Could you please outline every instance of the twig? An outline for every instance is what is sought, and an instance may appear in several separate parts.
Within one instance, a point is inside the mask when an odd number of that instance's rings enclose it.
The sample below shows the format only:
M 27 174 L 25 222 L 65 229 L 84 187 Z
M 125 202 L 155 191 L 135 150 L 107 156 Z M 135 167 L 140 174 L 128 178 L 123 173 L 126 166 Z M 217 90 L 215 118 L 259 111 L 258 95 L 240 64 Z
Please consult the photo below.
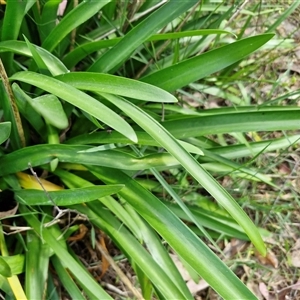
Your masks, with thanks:
M 115 262 L 109 254 L 98 241 L 96 244 L 96 246 L 97 248 L 109 263 L 115 271 L 120 278 L 121 280 L 128 288 L 138 300 L 144 300 L 143 296 L 141 294 L 132 284 L 128 278 L 120 268 Z
M 9 235 L 15 234 L 26 231 L 33 230 L 33 228 L 32 227 L 28 227 L 24 226 L 24 227 L 15 226 L 7 225 L 4 224 L 1 226 L 6 227 L 10 230 L 12 230 L 11 232 L 7 232 L 3 231 L 4 234 L 8 236 Z
M 117 294 L 124 297 L 128 297 L 128 293 L 123 291 L 119 289 L 113 285 L 105 282 L 101 282 L 101 285 L 106 287 L 109 290 L 115 293 L 116 294 Z
M 80 215 L 84 217 L 86 219 L 88 219 L 85 215 L 81 214 L 75 210 L 69 209 L 61 209 L 59 208 L 51 197 L 47 190 L 44 187 L 42 183 L 36 173 L 33 169 L 31 164 L 29 161 L 28 166 L 29 168 L 33 176 L 34 176 L 49 200 L 50 200 L 54 207 L 54 208 L 57 212 L 57 214 L 52 221 L 49 222 L 44 224 L 45 227 L 49 227 L 59 222 L 59 220 L 62 216 L 66 214 L 70 214 L 72 212 L 76 213 L 78 217 L 78 215 Z M 74 220 L 69 224 L 72 224 L 76 221 Z
M 233 15 L 232 15 L 228 21 L 228 23 L 232 21 L 242 10 L 247 4 L 249 1 L 250 0 L 245 0 L 237 9 Z
M 52 203 L 55 209 L 59 212 L 60 210 L 59 208 L 51 197 L 47 190 L 44 187 L 42 183 L 37 175 L 37 174 L 33 169 L 31 164 L 29 161 L 28 166 L 32 174 L 35 178 L 41 187 L 42 189 L 45 193 L 47 197 Z

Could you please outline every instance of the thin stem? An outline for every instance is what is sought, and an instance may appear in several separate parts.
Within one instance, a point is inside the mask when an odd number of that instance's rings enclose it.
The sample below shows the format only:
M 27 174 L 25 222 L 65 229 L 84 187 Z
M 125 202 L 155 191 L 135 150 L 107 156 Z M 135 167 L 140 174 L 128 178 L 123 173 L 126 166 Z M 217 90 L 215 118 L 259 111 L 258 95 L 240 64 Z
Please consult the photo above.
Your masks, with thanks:
M 19 112 L 14 96 L 3 64 L 1 58 L 0 60 L 0 76 L 9 99 L 14 119 L 15 120 L 18 133 L 21 143 L 22 147 L 26 147 L 25 137 Z

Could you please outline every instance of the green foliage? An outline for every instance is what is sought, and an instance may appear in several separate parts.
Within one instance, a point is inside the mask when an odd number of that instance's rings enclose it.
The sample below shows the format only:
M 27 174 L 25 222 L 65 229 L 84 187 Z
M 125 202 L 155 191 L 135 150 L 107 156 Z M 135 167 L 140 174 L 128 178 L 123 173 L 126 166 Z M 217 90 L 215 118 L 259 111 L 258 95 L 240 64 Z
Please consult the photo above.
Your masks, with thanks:
M 226 95 L 224 73 L 235 81 L 233 69 L 239 70 L 241 61 L 267 43 L 275 36 L 271 33 L 233 39 L 236 33 L 224 28 L 223 20 L 231 18 L 233 12 L 231 7 L 203 4 L 199 5 L 196 0 L 182 1 L 170 1 L 156 8 L 156 1 L 146 1 L 143 5 L 114 1 L 81 1 L 74 7 L 70 0 L 61 18 L 57 13 L 60 1 L 20 1 L 8 0 L 1 26 L 0 54 L 5 66 L 1 71 L 2 83 L 9 77 L 11 88 L 1 87 L 0 113 L 4 120 L 0 125 L 1 154 L 0 159 L 0 187 L 14 192 L 15 200 L 20 203 L 18 213 L 27 227 L 26 239 L 17 238 L 14 258 L 25 257 L 25 268 L 16 272 L 12 260 L 7 259 L 6 243 L 12 247 L 14 235 L 1 240 L 2 257 L 0 261 L 1 287 L 6 293 L 20 299 L 42 299 L 47 294 L 53 300 L 58 292 L 49 290 L 52 276 L 49 266 L 51 262 L 64 288 L 72 299 L 112 299 L 108 292 L 95 280 L 68 246 L 66 233 L 49 207 L 55 205 L 63 207 L 65 212 L 76 212 L 87 217 L 89 226 L 104 231 L 127 258 L 137 276 L 144 299 L 150 299 L 154 294 L 157 299 L 194 299 L 169 255 L 170 247 L 183 260 L 194 275 L 200 275 L 223 299 L 257 299 L 254 295 L 219 257 L 200 238 L 204 236 L 218 248 L 212 237 L 235 237 L 251 241 L 262 255 L 267 254 L 261 233 L 238 203 L 213 175 L 245 178 L 275 186 L 270 178 L 236 159 L 251 157 L 293 145 L 299 140 L 299 135 L 260 142 L 248 142 L 243 134 L 248 132 L 299 129 L 299 107 L 265 106 L 247 106 L 200 110 L 184 106 L 176 93 L 184 89 L 188 92 L 199 84 L 218 86 L 222 95 Z M 173 181 L 183 190 L 192 179 L 218 202 L 194 207 L 182 201 L 181 191 L 171 187 Z M 222 145 L 211 136 L 225 134 L 238 137 L 236 145 Z M 9 276 L 25 272 L 24 290 L 17 278 L 12 281 Z M 17 179 L 22 170 L 29 174 L 26 186 Z M 34 170 L 47 174 L 47 181 L 41 181 Z M 175 200 L 176 204 L 162 197 L 163 189 Z M 208 77 L 217 72 L 221 75 L 216 81 Z M 237 103 L 242 96 L 236 95 L 231 97 Z M 21 121 L 15 116 L 21 114 Z
M 10 134 L 11 127 L 11 123 L 9 122 L 2 122 L 4 123 L 0 123 L 0 138 L 1 144 L 7 140 Z

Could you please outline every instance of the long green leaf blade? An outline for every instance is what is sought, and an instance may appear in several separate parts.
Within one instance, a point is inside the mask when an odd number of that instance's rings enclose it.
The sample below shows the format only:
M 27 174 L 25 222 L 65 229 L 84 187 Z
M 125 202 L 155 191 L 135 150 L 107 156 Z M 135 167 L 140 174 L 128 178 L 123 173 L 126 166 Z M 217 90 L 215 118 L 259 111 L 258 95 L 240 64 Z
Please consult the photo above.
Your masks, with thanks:
M 88 166 L 88 169 L 94 173 L 99 178 L 108 184 L 111 183 L 122 183 L 126 185 L 119 193 L 170 245 L 190 266 L 196 270 L 198 274 L 204 278 L 224 299 L 257 299 L 244 285 L 212 251 L 184 224 L 157 198 L 152 194 L 141 186 L 134 180 L 122 172 L 117 173 L 112 169 L 93 166 Z
M 4 123 L 0 123 L 0 144 L 1 144 L 7 140 L 10 134 L 11 130 L 11 122 L 2 122 Z
M 44 49 L 43 48 L 32 44 L 36 51 L 41 57 L 49 70 L 53 76 L 55 76 L 69 72 L 69 71 L 66 67 L 58 58 L 48 51 Z M 4 41 L 0 42 L 0 52 L 11 52 L 29 57 L 32 57 L 32 54 L 27 46 L 27 44 L 22 41 L 10 40 L 8 41 Z
M 215 115 L 184 118 L 179 120 L 167 121 L 163 123 L 163 126 L 177 138 L 183 138 L 201 136 L 209 134 L 227 133 L 234 132 L 264 131 L 285 130 L 297 129 L 300 127 L 299 108 L 295 107 L 295 110 L 269 111 L 262 111 L 238 113 L 220 114 Z
M 27 95 L 19 86 L 17 83 L 13 83 L 12 86 L 12 90 L 14 94 L 16 101 L 18 107 L 20 112 L 24 119 L 26 119 L 36 131 L 37 132 L 43 137 L 45 137 L 45 123 L 41 116 L 35 111 L 33 107 L 29 104 L 32 100 L 32 98 Z
M 177 166 L 178 164 L 177 159 L 166 153 L 151 154 L 142 158 L 139 158 L 127 153 L 118 151 L 111 150 L 101 151 L 101 153 L 95 152 L 85 152 L 91 147 L 57 144 L 30 146 L 0 157 L 0 165 L 5 165 L 5 168 L 0 168 L 0 176 L 3 175 L 14 173 L 28 169 L 30 163 L 32 167 L 50 163 L 55 158 L 61 162 L 65 162 L 78 164 L 97 165 L 116 168 L 117 169 L 138 170 L 147 169 L 153 167 L 160 167 Z
M 149 83 L 162 88 L 170 92 L 187 85 L 193 82 L 220 70 L 238 61 L 256 50 L 270 40 L 275 34 L 263 34 L 238 41 L 233 43 L 205 53 L 201 55 L 191 58 L 177 64 L 153 73 L 142 78 L 141 81 Z
M 114 94 L 146 101 L 161 102 L 173 103 L 178 101 L 175 97 L 169 93 L 152 85 L 146 84 L 135 80 L 129 79 L 123 77 L 106 74 L 102 74 L 87 72 L 74 72 L 72 73 L 68 73 L 55 78 L 59 80 L 79 89 L 83 90 L 103 92 L 111 94 Z
M 39 237 L 34 232 L 28 231 L 27 234 L 26 248 L 27 246 L 26 259 L 25 284 L 25 288 L 26 296 L 30 299 L 42 299 L 44 292 L 46 288 L 48 272 L 49 263 L 50 249 L 48 245 L 43 243 Z
M 28 83 L 38 87 L 65 100 L 66 101 L 88 113 L 94 117 L 99 119 L 108 125 L 121 133 L 132 141 L 137 142 L 137 139 L 135 133 L 129 124 L 121 118 L 118 114 L 111 110 L 106 106 L 92 97 L 80 91 L 73 87 L 58 80 L 44 75 L 32 72 L 26 71 L 28 72 L 21 72 L 14 74 L 11 78 L 11 80 L 16 80 Z
M 135 27 L 128 33 L 123 37 L 121 41 L 110 50 L 100 57 L 100 59 L 93 64 L 89 69 L 89 71 L 94 72 L 104 73 L 108 72 L 114 68 L 118 65 L 124 62 L 137 48 L 140 45 L 161 28 L 196 4 L 198 0 L 191 0 L 187 1 L 172 1 L 168 2 Z
M 136 122 L 140 126 L 153 137 L 156 141 L 178 160 L 185 169 L 230 213 L 230 214 L 241 226 L 259 251 L 264 255 L 266 252 L 266 247 L 257 229 L 247 215 L 225 189 L 194 159 L 177 141 L 167 130 L 141 109 L 128 101 L 111 95 L 105 95 L 106 98 L 116 105 Z
M 68 119 L 64 111 L 63 107 L 61 103 L 57 97 L 51 94 L 48 94 L 32 99 L 29 97 L 27 98 L 30 103 L 36 112 L 37 112 L 45 119 L 48 124 L 50 124 L 55 127 L 61 129 L 66 129 L 68 126 Z
M 114 39 L 96 41 L 85 43 L 79 46 L 75 49 L 67 54 L 63 59 L 63 62 L 70 68 L 74 66 L 83 59 L 90 54 L 101 49 L 111 47 L 117 44 L 122 38 L 112 38 Z M 217 34 L 228 34 L 232 33 L 224 30 L 208 29 L 202 29 L 198 30 L 186 31 L 180 32 L 176 32 L 156 34 L 152 35 L 147 41 L 153 41 L 169 39 L 177 39 L 185 37 L 190 37 L 202 35 Z M 0 48 L 1 50 L 1 45 Z
M 91 276 L 85 268 L 81 267 L 77 262 L 70 254 L 57 240 L 52 234 L 49 229 L 43 227 L 39 220 L 33 215 L 35 214 L 30 213 L 29 209 L 22 205 L 20 205 L 20 212 L 24 213 L 24 217 L 28 223 L 43 239 L 59 258 L 64 262 L 64 266 L 69 269 L 69 270 L 80 285 L 89 290 L 89 293 L 94 296 L 95 299 L 106 299 L 113 300 Z
M 153 258 L 175 285 L 182 293 L 185 297 L 185 299 L 191 299 L 191 295 L 186 285 L 174 264 L 171 260 L 168 253 L 155 232 L 132 208 L 124 203 L 121 204 L 112 197 L 102 197 L 100 200 L 115 216 L 119 218 L 121 222 L 129 228 L 134 234 L 138 240 L 143 241 L 143 243 L 151 254 Z M 72 173 L 62 170 L 57 170 L 53 173 L 59 176 L 66 186 L 70 188 L 77 187 L 91 186 L 93 184 Z M 154 270 L 154 265 L 148 258 L 147 262 Z M 121 246 L 126 246 L 126 243 Z M 120 172 L 117 169 L 116 172 Z
M 15 196 L 16 200 L 24 204 L 33 206 L 34 205 L 53 205 L 54 202 L 58 206 L 63 206 L 72 205 L 76 204 L 89 202 L 99 198 L 113 194 L 118 192 L 124 187 L 121 185 L 107 185 L 103 186 L 94 186 L 82 188 L 64 190 L 54 191 L 50 191 L 46 193 L 43 191 L 38 190 L 24 189 L 15 191 Z
M 22 22 L 26 13 L 35 2 L 34 0 L 20 1 L 22 2 L 12 0 L 8 0 L 6 6 L 3 22 L 1 25 L 1 41 L 12 40 L 17 40 Z M 7 75 L 11 75 L 13 68 L 13 53 L 7 53 L 1 56 L 6 69 Z
M 42 43 L 50 34 L 54 29 L 56 26 L 58 11 L 61 0 L 50 0 L 52 1 L 47 1 L 43 6 L 43 7 L 40 18 L 40 24 L 37 24 L 39 29 L 40 37 Z
M 61 42 L 64 37 L 74 29 L 86 21 L 94 15 L 105 5 L 112 0 L 102 0 L 100 1 L 84 1 L 82 2 L 62 19 L 58 25 L 54 28 L 44 41 L 42 45 L 43 48 L 51 52 L 55 49 L 57 45 Z
M 108 234 L 120 248 L 124 250 L 132 260 L 139 265 L 139 266 L 163 295 L 165 296 L 165 299 L 183 299 L 183 295 L 171 279 L 166 275 L 164 271 L 155 261 L 148 252 L 121 223 L 108 211 L 104 210 L 100 202 L 88 202 L 86 207 L 77 205 L 73 207 L 71 207 L 88 216 L 91 221 L 102 230 L 108 233 Z
M 55 255 L 51 257 L 51 261 L 60 280 L 62 284 L 68 292 L 71 297 L 71 299 L 81 300 L 85 300 L 86 298 L 84 297 L 74 281 L 71 275 L 64 267 L 62 263 L 56 255 Z

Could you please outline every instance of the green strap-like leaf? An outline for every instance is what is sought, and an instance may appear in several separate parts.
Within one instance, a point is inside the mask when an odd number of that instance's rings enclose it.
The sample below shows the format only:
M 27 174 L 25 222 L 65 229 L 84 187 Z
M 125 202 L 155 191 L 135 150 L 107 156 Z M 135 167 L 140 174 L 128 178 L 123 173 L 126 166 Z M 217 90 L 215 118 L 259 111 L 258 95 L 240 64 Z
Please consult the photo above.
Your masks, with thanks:
M 163 125 L 167 130 L 173 133 L 175 137 L 180 138 L 195 137 L 210 134 L 238 132 L 261 131 L 288 130 L 300 128 L 299 110 L 296 106 L 294 110 L 271 111 L 261 111 L 237 113 L 222 114 L 185 118 L 164 122 Z
M 57 97 L 53 95 L 49 94 L 48 94 L 35 98 L 31 99 L 29 96 L 28 99 L 33 108 L 42 116 L 44 117 L 48 124 L 50 124 L 55 127 L 60 129 L 64 129 L 68 127 L 68 119 L 65 113 L 61 103 Z
M 165 4 L 154 12 L 147 18 L 140 23 L 135 27 L 121 39 L 122 40 L 98 59 L 89 69 L 89 71 L 102 73 L 106 73 L 125 61 L 137 48 L 140 45 L 160 29 L 174 19 L 184 13 L 190 8 L 197 3 L 197 0 L 190 0 L 188 1 L 170 1 Z
M 94 15 L 97 14 L 100 9 L 112 0 L 102 0 L 100 1 L 83 1 L 76 7 L 69 12 L 51 32 L 44 41 L 42 45 L 43 48 L 51 52 L 52 52 L 61 41 L 66 35 L 83 23 L 89 19 Z
M 19 33 L 24 17 L 27 12 L 36 1 L 34 0 L 21 1 L 21 2 L 13 0 L 7 0 L 7 2 L 3 21 L 1 25 L 1 41 L 12 40 L 17 40 Z M 13 68 L 13 53 L 7 53 L 1 56 L 6 69 L 8 76 L 12 74 Z
M 221 214 L 215 213 L 216 208 L 218 205 L 213 206 L 213 210 L 204 209 L 195 205 L 188 205 L 189 209 L 193 214 L 200 224 L 206 228 L 213 230 L 222 234 L 244 240 L 249 240 L 249 239 L 242 229 L 232 218 L 225 216 Z M 164 205 L 165 205 L 175 214 L 181 219 L 191 223 L 192 221 L 180 207 L 174 203 L 172 203 L 169 201 L 163 201 Z M 208 201 L 210 205 L 213 202 Z M 225 211 L 218 207 L 224 213 Z M 202 198 L 200 202 L 204 202 Z M 201 196 L 199 194 L 199 199 Z
M 162 167 L 166 168 L 172 166 L 177 166 L 178 164 L 177 160 L 167 153 L 163 153 L 151 154 L 141 158 L 136 157 L 127 153 L 118 151 L 110 150 L 98 152 L 85 152 L 85 150 L 90 149 L 90 147 L 82 146 L 77 146 L 58 144 L 30 146 L 0 157 L 0 165 L 5 166 L 5 168 L 0 168 L 0 176 L 3 175 L 14 173 L 28 169 L 29 162 L 34 167 L 49 163 L 54 159 L 57 159 L 61 162 L 66 162 L 78 164 L 97 165 L 115 168 L 117 169 L 138 170 L 148 169 L 152 167 Z
M 21 114 L 31 125 L 41 137 L 45 139 L 46 135 L 44 127 L 45 123 L 41 116 L 35 111 L 33 107 L 29 104 L 32 99 L 32 98 L 27 95 L 19 86 L 17 83 L 13 83 L 12 86 L 12 90 L 14 94 L 16 101 L 18 107 Z
M 264 34 L 244 39 L 197 56 L 186 60 L 151 74 L 142 78 L 141 81 L 149 83 L 162 88 L 170 92 L 187 85 L 193 82 L 220 70 L 238 61 L 256 50 L 270 40 L 275 34 Z
M 178 119 L 161 123 L 172 135 L 178 139 L 185 139 L 219 133 L 262 131 L 291 130 L 300 128 L 299 111 L 299 107 L 288 107 L 288 109 L 275 107 L 274 110 L 270 107 L 266 107 L 266 110 L 249 111 L 249 112 L 242 111 L 232 112 L 227 113 L 225 112 L 219 114 L 217 110 L 214 114 L 212 111 L 203 116 L 191 117 L 185 117 Z M 122 143 L 125 144 L 132 143 L 117 132 L 113 132 L 109 134 L 106 132 L 95 132 L 97 133 L 86 134 L 72 138 L 66 142 L 73 144 Z M 156 146 L 160 145 L 148 133 L 140 131 L 136 131 L 139 144 Z M 253 143 L 250 147 L 254 147 L 258 143 Z M 290 138 L 295 141 L 293 137 Z
M 134 180 L 122 172 L 116 172 L 112 169 L 93 166 L 88 166 L 88 169 L 100 179 L 108 184 L 124 183 L 125 187 L 119 193 L 169 244 L 181 257 L 221 295 L 225 299 L 257 299 L 221 260 L 182 222 L 157 198 L 152 194 L 141 186 Z
M 85 298 L 80 290 L 76 284 L 71 274 L 65 268 L 63 264 L 56 255 L 55 255 L 51 257 L 51 262 L 53 265 L 61 283 L 70 295 L 71 299 L 81 300 L 85 300 L 88 298 Z
M 89 290 L 90 295 L 92 295 L 94 299 L 102 299 L 113 300 L 103 289 L 92 277 L 89 272 L 78 263 L 69 252 L 68 250 L 63 247 L 53 235 L 49 228 L 44 228 L 40 221 L 36 217 L 26 206 L 20 204 L 20 209 L 21 213 L 24 213 L 24 217 L 30 226 L 36 231 L 38 235 L 43 237 L 43 241 L 48 244 L 49 247 L 53 249 L 54 252 L 64 264 L 65 268 L 67 268 L 72 274 L 78 283 L 85 289 Z
M 29 40 L 24 36 L 25 41 L 32 55 L 32 57 L 41 73 L 46 75 L 50 75 L 50 73 L 45 62 L 44 62 L 42 57 L 34 46 L 35 45 L 31 44 Z
M 31 84 L 40 88 L 66 101 L 88 113 L 98 119 L 102 121 L 112 128 L 118 131 L 131 140 L 137 143 L 137 139 L 134 131 L 129 124 L 116 113 L 103 104 L 99 101 L 92 97 L 80 91 L 75 88 L 56 79 L 40 74 L 27 71 L 29 72 L 21 72 L 14 74 L 11 78 L 11 80 L 17 80 Z
M 98 227 L 109 235 L 114 241 L 130 258 L 130 260 L 137 264 L 157 288 L 164 296 L 164 299 L 191 299 L 187 297 L 184 298 L 178 287 L 174 283 L 165 273 L 159 264 L 153 259 L 149 253 L 130 232 L 124 225 L 120 222 L 108 211 L 104 210 L 100 202 L 93 202 L 87 203 L 87 207 L 75 205 L 76 210 L 88 216 L 89 219 Z
M 5 277 L 11 277 L 12 275 L 12 273 L 10 267 L 6 261 L 0 256 L 0 275 L 1 275 Z
M 0 144 L 1 144 L 7 140 L 10 134 L 11 130 L 11 123 L 9 122 L 2 122 L 4 123 L 0 123 Z
M 11 270 L 11 274 L 14 275 L 18 275 L 24 272 L 24 268 L 25 256 L 22 254 L 15 254 L 17 255 L 7 256 L 3 256 L 1 257 L 9 266 Z
M 25 252 L 26 256 L 25 282 L 25 288 L 26 296 L 30 299 L 43 299 L 43 295 L 45 290 L 47 286 L 48 270 L 49 266 L 49 257 L 50 249 L 48 245 L 44 243 L 36 233 L 32 231 L 28 231 L 26 245 L 27 251 Z
M 85 43 L 79 46 L 71 52 L 67 53 L 63 60 L 64 64 L 70 68 L 74 66 L 83 59 L 90 54 L 101 49 L 111 47 L 117 44 L 122 38 L 112 38 L 114 39 L 96 41 Z M 146 40 L 149 41 L 153 41 L 171 39 L 177 39 L 185 37 L 190 37 L 203 35 L 216 34 L 234 34 L 225 30 L 207 29 L 201 29 L 197 30 L 178 32 L 174 32 L 158 34 L 155 34 Z M 0 50 L 1 48 L 1 42 L 0 44 Z
M 103 186 L 94 186 L 83 188 L 72 189 L 55 191 L 51 191 L 46 193 L 43 191 L 26 189 L 15 191 L 15 196 L 16 200 L 24 204 L 29 205 L 53 205 L 62 206 L 71 205 L 88 202 L 95 200 L 99 198 L 113 194 L 119 192 L 123 187 L 123 185 L 107 185 Z
M 266 253 L 266 247 L 257 229 L 248 216 L 226 190 L 197 162 L 195 158 L 190 155 L 165 128 L 142 110 L 130 102 L 112 95 L 103 95 L 109 100 L 117 106 L 129 116 L 173 156 L 177 159 L 186 170 L 230 213 L 230 214 L 241 226 L 252 242 L 263 255 Z
M 66 67 L 58 58 L 48 51 L 44 49 L 33 44 L 32 45 L 35 49 L 35 50 L 43 60 L 49 71 L 55 76 L 69 72 L 69 71 Z M 22 55 L 30 57 L 32 57 L 32 53 L 27 46 L 26 42 L 14 40 L 10 40 L 8 41 L 4 41 L 0 42 L 0 52 L 11 52 Z
M 38 27 L 40 35 L 40 39 L 42 42 L 47 38 L 57 25 L 57 21 L 59 5 L 61 2 L 61 0 L 52 0 L 50 1 L 46 1 L 43 6 L 40 17 L 40 23 L 35 25 L 39 26 Z
M 192 297 L 185 283 L 179 273 L 178 270 L 172 262 L 168 253 L 153 229 L 146 223 L 141 218 L 133 209 L 133 208 L 123 203 L 120 203 L 110 196 L 106 197 L 99 199 L 125 226 L 118 227 L 118 237 L 115 232 L 112 237 L 116 239 L 121 243 L 120 236 L 123 240 L 122 247 L 132 260 L 139 263 L 139 267 L 146 271 L 145 276 L 150 276 L 149 279 L 155 284 L 158 282 L 166 281 L 165 284 L 170 286 L 169 291 L 172 290 L 174 292 L 174 286 L 170 285 L 170 281 L 164 279 L 168 277 L 172 280 L 171 281 L 182 293 L 185 297 L 185 299 L 191 299 Z M 90 186 L 93 184 L 74 174 L 60 169 L 55 171 L 54 174 L 60 177 L 60 178 L 68 188 Z M 144 248 L 136 240 L 142 241 L 152 256 L 150 256 L 148 252 L 144 253 Z M 134 233 L 137 239 L 135 239 L 125 230 L 126 226 Z M 88 203 L 88 206 L 95 207 L 99 207 L 99 202 Z M 106 220 L 111 220 L 115 217 L 109 218 L 106 210 L 104 214 L 108 217 Z M 156 264 L 160 266 L 162 270 L 157 269 Z M 91 215 L 91 220 L 96 220 Z M 112 226 L 109 226 L 111 234 Z M 146 272 L 149 268 L 151 272 Z M 154 279 L 151 275 L 155 274 Z M 85 206 L 86 211 L 91 212 L 86 208 Z M 144 257 L 145 253 L 148 258 Z
M 111 94 L 114 94 L 146 101 L 159 102 L 177 102 L 177 99 L 172 95 L 163 90 L 152 85 L 146 84 L 132 79 L 128 79 L 123 77 L 105 74 L 101 74 L 88 72 L 72 72 L 57 77 L 55 78 L 79 89 L 83 90 L 103 92 Z

